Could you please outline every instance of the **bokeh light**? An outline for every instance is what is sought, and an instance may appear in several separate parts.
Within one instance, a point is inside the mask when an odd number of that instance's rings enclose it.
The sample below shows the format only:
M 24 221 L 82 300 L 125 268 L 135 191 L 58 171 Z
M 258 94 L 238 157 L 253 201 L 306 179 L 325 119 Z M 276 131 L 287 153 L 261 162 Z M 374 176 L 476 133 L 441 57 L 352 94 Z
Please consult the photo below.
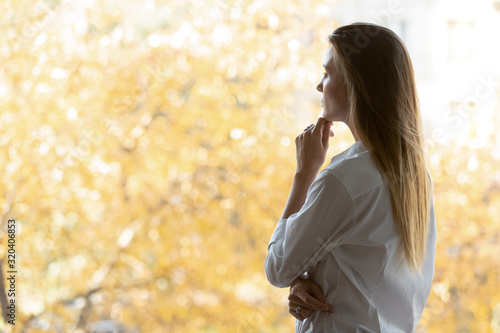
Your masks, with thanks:
M 328 35 L 339 25 L 360 21 L 376 22 L 394 29 L 406 42 L 414 63 L 426 135 L 428 163 L 434 183 L 438 241 L 434 283 L 417 332 L 500 332 L 500 187 L 499 44 L 493 41 L 500 31 L 498 1 L 454 2 L 447 0 L 394 2 L 327 0 L 272 2 L 259 0 L 165 1 L 118 1 L 23 0 L 1 2 L 0 73 L 0 208 L 4 217 L 0 235 L 0 258 L 5 270 L 7 244 L 6 221 L 15 217 L 18 224 L 19 290 L 16 330 L 34 332 L 75 332 L 124 330 L 130 332 L 293 332 L 294 322 L 287 309 L 287 290 L 276 289 L 267 282 L 264 270 L 267 244 L 285 204 L 295 168 L 294 138 L 321 113 L 320 94 L 314 89 L 321 76 Z M 327 160 L 354 142 L 343 124 L 335 124 Z M 0 322 L 0 330 L 13 333 L 13 326 Z

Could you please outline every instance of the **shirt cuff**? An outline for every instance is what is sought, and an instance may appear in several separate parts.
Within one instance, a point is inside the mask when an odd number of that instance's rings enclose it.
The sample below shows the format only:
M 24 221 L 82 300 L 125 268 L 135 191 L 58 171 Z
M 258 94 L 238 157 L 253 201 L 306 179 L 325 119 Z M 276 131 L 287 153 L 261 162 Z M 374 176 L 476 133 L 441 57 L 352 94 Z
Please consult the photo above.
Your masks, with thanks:
M 280 219 L 277 224 L 275 229 L 270 240 L 268 247 L 268 252 L 271 246 L 271 245 L 275 244 L 278 240 L 283 239 L 284 239 L 286 230 L 286 223 L 287 219 Z

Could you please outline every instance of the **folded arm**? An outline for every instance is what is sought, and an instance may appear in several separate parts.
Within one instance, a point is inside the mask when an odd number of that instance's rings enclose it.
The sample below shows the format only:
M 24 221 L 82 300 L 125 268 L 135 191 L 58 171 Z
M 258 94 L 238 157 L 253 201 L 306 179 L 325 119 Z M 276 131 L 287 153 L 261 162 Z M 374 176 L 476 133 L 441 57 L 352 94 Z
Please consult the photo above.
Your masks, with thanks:
M 335 176 L 326 172 L 320 174 L 310 187 L 303 205 L 298 212 L 291 215 L 287 218 L 280 219 L 272 236 L 268 248 L 268 255 L 266 259 L 266 272 L 269 282 L 278 287 L 288 287 L 295 279 L 314 267 L 330 252 L 340 244 L 353 225 L 354 206 L 350 195 L 342 182 Z

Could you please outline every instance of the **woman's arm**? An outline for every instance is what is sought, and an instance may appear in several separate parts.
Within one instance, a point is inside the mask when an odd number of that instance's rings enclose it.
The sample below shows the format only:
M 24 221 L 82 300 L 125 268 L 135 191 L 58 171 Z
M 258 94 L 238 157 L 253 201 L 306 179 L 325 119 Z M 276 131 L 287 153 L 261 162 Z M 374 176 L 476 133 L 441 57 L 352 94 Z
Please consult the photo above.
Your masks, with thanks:
M 268 245 L 268 253 L 265 264 L 267 277 L 270 283 L 278 287 L 288 287 L 296 278 L 315 266 L 335 248 L 341 244 L 352 228 L 354 219 L 354 205 L 350 194 L 342 181 L 330 172 L 321 173 L 311 185 L 302 208 L 296 213 L 287 218 L 279 220 Z
M 310 125 L 300 134 L 295 138 L 296 150 L 297 166 L 291 190 L 281 218 L 286 219 L 291 215 L 299 211 L 303 205 L 307 196 L 307 192 L 310 186 L 316 177 L 325 159 L 329 144 L 329 136 L 333 136 L 331 129 L 332 122 L 320 117 L 315 125 Z
M 297 148 L 297 175 L 282 217 L 278 222 L 268 245 L 268 254 L 265 265 L 267 277 L 270 283 L 278 287 L 288 287 L 299 276 L 316 265 L 335 247 L 339 245 L 352 225 L 353 207 L 352 199 L 344 184 L 333 174 L 326 172 L 316 177 L 318 171 L 323 163 L 328 145 L 329 124 L 321 117 L 313 130 L 307 130 L 296 138 Z M 324 223 L 333 218 L 337 223 Z
M 296 171 L 294 177 L 292 187 L 286 204 L 282 215 L 280 219 L 287 219 L 291 215 L 299 211 L 303 205 L 305 201 L 307 196 L 307 192 L 310 186 L 316 177 L 317 173 Z

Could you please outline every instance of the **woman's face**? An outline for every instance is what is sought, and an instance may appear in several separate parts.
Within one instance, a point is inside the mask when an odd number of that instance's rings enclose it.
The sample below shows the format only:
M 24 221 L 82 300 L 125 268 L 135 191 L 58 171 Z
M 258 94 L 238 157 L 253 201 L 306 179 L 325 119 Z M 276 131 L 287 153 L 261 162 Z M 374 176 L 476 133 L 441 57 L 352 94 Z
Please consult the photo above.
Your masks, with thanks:
M 336 69 L 334 63 L 334 59 L 336 56 L 336 49 L 330 44 L 324 63 L 325 72 L 320 82 L 317 86 L 317 90 L 323 94 L 322 100 L 323 112 L 322 117 L 330 121 L 338 121 L 347 122 L 349 110 L 347 91 L 343 85 L 341 76 Z

